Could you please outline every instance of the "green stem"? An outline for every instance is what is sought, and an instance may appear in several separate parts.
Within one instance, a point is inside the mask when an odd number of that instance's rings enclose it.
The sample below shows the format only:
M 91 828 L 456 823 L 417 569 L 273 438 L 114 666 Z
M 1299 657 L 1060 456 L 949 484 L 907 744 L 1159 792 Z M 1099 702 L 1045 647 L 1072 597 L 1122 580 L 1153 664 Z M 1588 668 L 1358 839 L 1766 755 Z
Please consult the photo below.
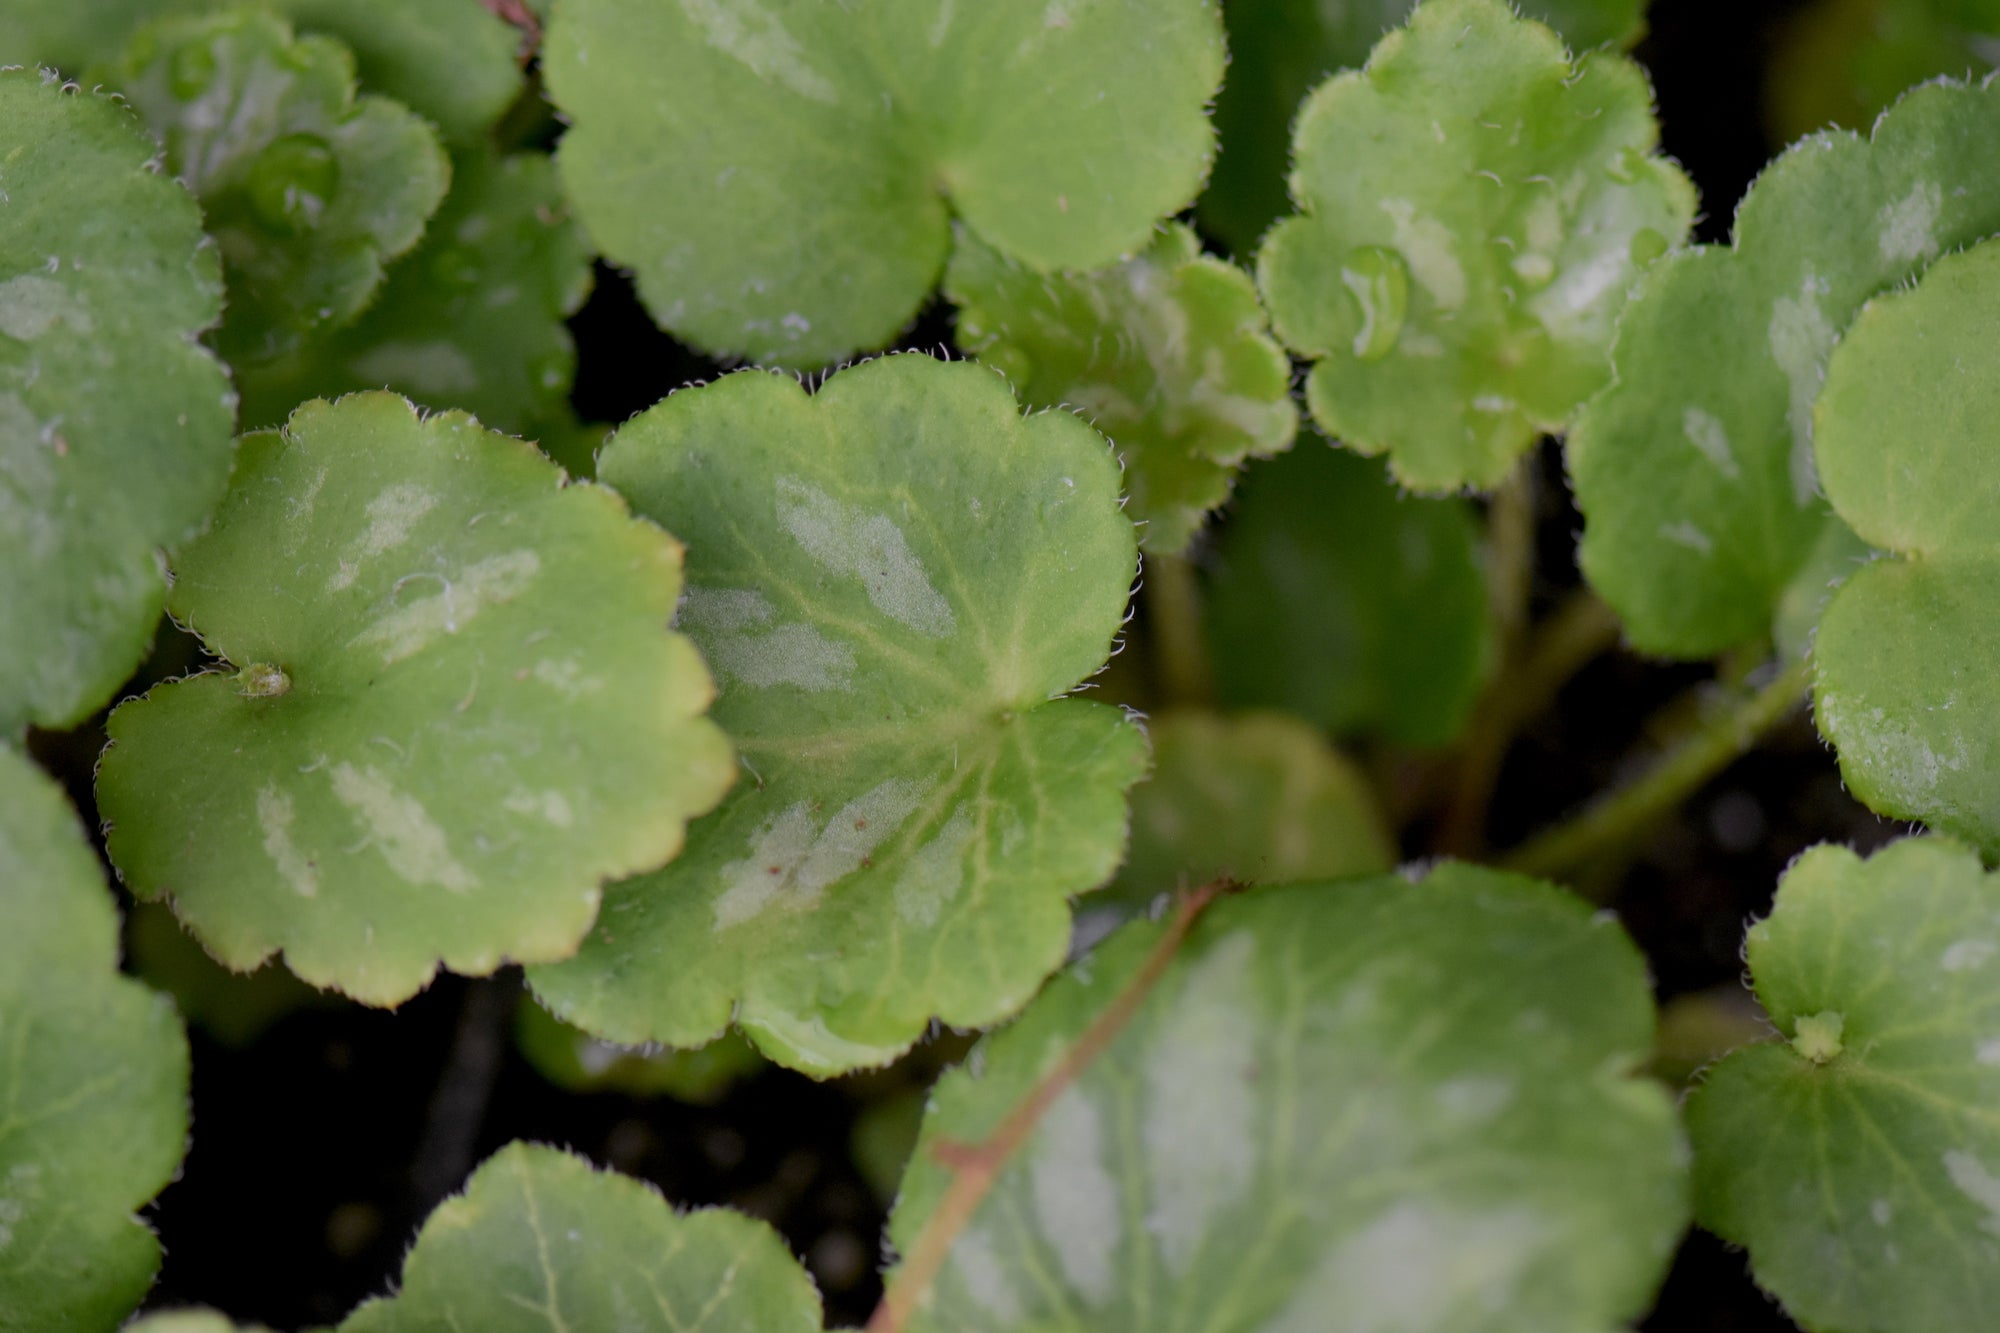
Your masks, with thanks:
M 1763 734 L 1790 715 L 1803 699 L 1809 675 L 1802 661 L 1789 666 L 1761 689 L 1712 715 L 1640 779 L 1501 857 L 1498 863 L 1506 869 L 1554 878 L 1629 843 L 1750 749 Z
M 1512 471 L 1491 496 L 1487 516 L 1488 596 L 1499 657 L 1504 666 L 1518 651 L 1527 626 L 1529 604 L 1533 582 L 1536 528 L 1536 502 L 1532 453 L 1521 458 Z
M 1163 702 L 1170 705 L 1207 705 L 1213 700 L 1212 678 L 1201 624 L 1200 595 L 1192 565 L 1182 557 L 1148 552 L 1144 572 L 1144 588 L 1157 685 Z

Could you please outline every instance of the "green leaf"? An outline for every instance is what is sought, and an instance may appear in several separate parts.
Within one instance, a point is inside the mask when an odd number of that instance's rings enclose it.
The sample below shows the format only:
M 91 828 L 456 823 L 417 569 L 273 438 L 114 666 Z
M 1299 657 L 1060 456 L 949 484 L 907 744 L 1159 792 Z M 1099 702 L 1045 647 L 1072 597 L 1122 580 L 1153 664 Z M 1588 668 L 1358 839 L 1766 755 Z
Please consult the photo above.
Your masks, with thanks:
M 143 1297 L 161 1260 L 159 1242 L 132 1214 L 172 1179 L 182 1158 L 187 1130 L 188 1052 L 172 1003 L 117 972 L 117 916 L 96 857 L 59 788 L 17 752 L 0 746 L 0 968 L 0 1129 L 0 1327 L 23 1330 L 113 1328 Z
M 341 1333 L 428 1333 L 447 1328 L 496 1333 L 565 1333 L 569 1330 L 618 1330 L 622 1333 L 680 1333 L 697 1328 L 765 1333 L 817 1333 L 822 1326 L 818 1296 L 810 1279 L 768 1224 L 722 1208 L 677 1214 L 648 1184 L 593 1168 L 588 1162 L 555 1148 L 514 1142 L 494 1155 L 469 1180 L 465 1192 L 437 1207 L 407 1257 L 399 1292 L 364 1304 L 340 1326 Z
M 1757 990 L 1779 1037 L 1737 1052 L 1715 1065 L 1688 1103 L 1698 1218 L 1704 1226 L 1748 1249 L 1754 1274 L 1805 1327 L 1856 1333 L 1949 1333 L 1984 1326 L 2000 1299 L 2000 1008 L 2000 886 L 1967 849 L 1944 839 L 1909 839 L 1862 861 L 1843 847 L 1816 846 L 1786 872 L 1772 915 L 1749 931 L 1747 955 Z
M 720 1100 L 740 1079 L 764 1064 L 753 1048 L 737 1034 L 729 1033 L 708 1044 L 691 1050 L 622 1047 L 596 1038 L 552 1016 L 531 997 L 523 997 L 515 1021 L 515 1044 L 527 1060 L 545 1079 L 570 1092 L 616 1091 L 642 1097 L 665 1096 L 681 1102 L 708 1105 Z
M 1103 665 L 1124 614 L 1136 556 L 1132 524 L 1119 511 L 1117 466 L 1101 438 L 1067 412 L 1022 417 L 1002 378 L 983 367 L 904 354 L 843 371 L 811 397 L 788 377 L 748 371 L 675 395 L 621 428 L 601 457 L 601 476 L 689 542 L 688 591 L 678 622 L 702 649 L 722 688 L 714 716 L 737 744 L 748 776 L 721 809 L 691 829 L 688 851 L 666 871 L 612 888 L 597 928 L 574 961 L 530 971 L 531 983 L 557 1015 L 613 1042 L 700 1046 L 733 1021 L 776 1061 L 820 1075 L 888 1061 L 920 1036 L 933 1016 L 960 1027 L 986 1026 L 1015 1012 L 1063 959 L 1071 930 L 1067 898 L 1109 879 L 1124 850 L 1127 789 L 1145 767 L 1145 738 L 1116 708 L 1063 696 Z
M 1227 706 L 1291 711 L 1334 733 L 1380 733 L 1404 744 L 1440 745 L 1458 734 L 1483 682 L 1492 657 L 1492 631 L 1473 509 L 1462 500 L 1405 498 L 1383 477 L 1382 465 L 1316 443 L 1249 470 L 1230 520 L 1218 537 L 1204 613 L 1219 696 Z
M 125 1326 L 125 1333 L 267 1333 L 262 1325 L 237 1325 L 218 1313 L 203 1309 L 188 1309 L 152 1314 Z
M 1201 225 L 1239 255 L 1252 255 L 1265 229 L 1290 210 L 1285 188 L 1291 123 L 1308 93 L 1330 73 L 1360 66 L 1384 31 L 1404 24 L 1411 10 L 1411 0 L 1360 0 L 1332 5 L 1323 0 L 1228 0 L 1225 9 L 1230 55 L 1229 72 L 1213 108 L 1220 148 L 1209 182 L 1197 205 Z M 1611 43 L 1624 44 L 1641 30 L 1641 0 L 1532 0 L 1517 7 L 1523 15 L 1549 23 L 1577 50 Z
M 1161 895 L 1226 876 L 1242 883 L 1268 884 L 1376 873 L 1390 869 L 1397 858 L 1378 807 L 1361 774 L 1307 723 L 1281 713 L 1250 713 L 1230 717 L 1180 710 L 1155 717 L 1148 725 L 1156 764 L 1150 777 L 1133 789 L 1131 850 L 1124 868 L 1108 889 L 1087 901 L 1093 916 L 1109 909 L 1124 917 L 1144 909 Z
M 522 33 L 476 0 L 273 0 L 275 7 L 303 31 L 327 33 L 351 48 L 362 85 L 398 101 L 430 120 L 452 143 L 473 144 L 505 113 L 525 85 L 518 54 Z
M 1965 77 L 1990 71 L 1996 58 L 1991 35 L 2000 29 L 2000 11 L 1991 0 L 1819 0 L 1789 15 L 1777 32 L 1771 64 L 1764 78 L 1766 121 L 1775 136 L 1787 140 L 1830 125 L 1862 131 L 1907 89 L 1941 76 Z
M 55 728 L 75 724 L 106 701 L 142 658 L 167 592 L 154 553 L 192 538 L 224 490 L 230 465 L 233 398 L 224 369 L 193 341 L 219 317 L 222 291 L 217 258 L 202 235 L 199 210 L 185 190 L 146 168 L 156 151 L 128 112 L 107 98 L 69 93 L 30 71 L 0 72 L 0 438 L 0 739 L 28 722 Z
M 1376 47 L 1365 70 L 1338 75 L 1319 88 L 1300 112 L 1293 140 L 1292 195 L 1301 212 L 1271 230 L 1258 256 L 1258 280 L 1281 340 L 1315 362 L 1307 384 L 1308 406 L 1327 431 L 1364 453 L 1387 452 L 1398 480 L 1425 491 L 1497 485 L 1540 432 L 1561 429 L 1579 403 L 1607 380 L 1612 326 L 1636 273 L 1686 236 L 1695 206 L 1694 189 L 1671 163 L 1653 153 L 1658 134 L 1645 75 L 1631 61 L 1604 51 L 1572 60 L 1550 28 L 1515 16 L 1503 0 L 1428 0 Z
M 1205 177 L 1213 142 L 1204 107 L 1223 73 L 1223 36 L 1214 0 L 1056 0 L 1052 3 L 868 0 L 836 5 L 814 0 L 567 0 L 553 14 L 541 60 L 552 98 L 573 122 L 558 151 L 565 184 L 587 229 L 610 259 L 634 269 L 646 306 L 668 331 L 707 350 L 808 367 L 887 343 L 916 313 L 944 266 L 953 212 L 988 243 L 1035 268 L 1097 269 L 1145 247 L 1155 221 L 1188 205 Z
M 1642 958 L 1616 925 L 1547 885 L 1474 867 L 1446 864 L 1417 885 L 1395 876 L 1254 890 L 1212 905 L 1156 974 L 1171 924 L 1135 922 L 1046 990 L 1020 1019 L 939 1083 L 888 1231 L 898 1253 L 922 1255 L 956 1162 L 991 1154 L 1004 1119 L 1038 1094 L 1051 1098 L 965 1225 L 911 1330 L 1231 1330 L 1531 1331 L 1605 1329 L 1645 1310 L 1686 1221 L 1686 1167 L 1675 1115 L 1663 1088 L 1629 1077 L 1649 1046 L 1654 1016 Z M 1105 1022 L 1115 1034 L 1071 1082 L 1054 1072 Z M 1115 1005 L 1137 1003 L 1122 1028 Z
M 0 65 L 49 65 L 74 77 L 92 62 L 102 58 L 108 43 L 114 48 L 157 0 L 68 0 L 64 3 L 18 3 L 0 8 Z
M 232 971 L 219 964 L 183 929 L 169 907 L 162 903 L 139 902 L 128 911 L 125 934 L 129 972 L 173 999 L 185 1021 L 227 1047 L 245 1047 L 289 1015 L 309 1008 L 332 1009 L 341 1003 L 337 998 L 313 989 L 274 962 L 247 974 Z
M 1268 334 L 1267 322 L 1249 277 L 1228 263 L 1202 255 L 1192 230 L 1173 223 L 1143 253 L 1115 267 L 1088 274 L 1045 275 L 1005 257 L 961 228 L 944 286 L 959 310 L 955 336 L 960 347 L 1006 374 L 1029 407 L 1074 407 L 1108 437 L 1123 458 L 1130 513 L 1143 525 L 1145 549 L 1172 555 L 1184 550 L 1210 511 L 1225 502 L 1241 462 L 1289 449 L 1299 421 L 1290 394 L 1291 362 Z
M 564 320 L 578 309 L 591 284 L 590 252 L 579 228 L 569 219 L 552 164 L 544 154 L 524 153 L 503 157 L 483 147 L 455 155 L 450 192 L 417 248 L 390 268 L 379 298 L 353 325 L 319 334 L 279 361 L 239 372 L 245 426 L 277 425 L 303 400 L 374 387 L 388 387 L 432 408 L 463 408 L 492 428 L 531 436 L 561 417 L 574 375 L 576 353 Z
M 233 362 L 266 361 L 289 351 L 309 332 L 349 322 L 367 304 L 381 282 L 383 263 L 413 247 L 445 192 L 450 168 L 434 130 L 396 102 L 373 96 L 355 98 L 354 58 L 340 43 L 315 34 L 296 38 L 282 19 L 250 9 L 161 21 L 138 31 L 121 60 L 99 74 L 126 95 L 164 140 L 167 167 L 195 191 L 223 254 L 229 288 L 228 312 L 216 345 Z
M 1615 383 L 1585 407 L 1567 441 L 1571 476 L 1586 523 L 1579 557 L 1590 583 L 1620 612 L 1630 642 L 1647 653 L 1690 658 L 1714 654 L 1767 634 L 1783 592 L 1810 556 L 1826 522 L 1813 465 L 1812 410 L 1833 344 L 1866 298 L 1914 277 L 1935 257 L 2000 229 L 2000 87 L 1939 84 L 1914 90 L 1882 118 L 1869 140 L 1839 132 L 1813 136 L 1796 145 L 1762 174 L 1738 211 L 1732 245 L 1699 247 L 1665 261 L 1643 278 L 1619 326 Z
M 1849 789 L 1875 810 L 1959 835 L 1990 853 L 2000 853 L 2000 679 L 1993 670 L 2000 643 L 2000 534 L 1990 518 L 2000 500 L 2000 464 L 1991 451 L 2000 386 L 2000 247 L 1991 243 L 1939 260 L 1915 288 L 1881 297 L 1865 306 L 1832 356 L 1817 413 L 1816 451 L 1827 497 L 1861 539 L 1904 557 L 1867 566 L 1848 578 L 1823 615 L 1814 653 L 1816 716 L 1820 731 L 1835 745 Z
M 665 629 L 678 589 L 676 544 L 595 485 L 561 486 L 561 473 L 527 444 L 486 432 L 460 414 L 419 419 L 404 400 L 381 392 L 303 406 L 283 433 L 246 436 L 232 489 L 211 531 L 179 558 L 170 609 L 226 663 L 126 704 L 113 714 L 97 784 L 113 859 L 138 898 L 172 897 L 176 912 L 221 962 L 246 971 L 280 948 L 299 977 L 374 1004 L 397 1004 L 427 983 L 439 965 L 477 976 L 504 963 L 567 957 L 595 917 L 603 880 L 658 867 L 679 849 L 685 820 L 713 805 L 729 781 L 727 746 L 701 713 L 711 689 L 690 644 Z
M 1880 554 L 1836 516 L 1829 516 L 1804 565 L 1786 586 L 1777 603 L 1772 634 L 1780 657 L 1796 662 L 1810 652 L 1822 616 L 1835 591 L 1861 566 Z

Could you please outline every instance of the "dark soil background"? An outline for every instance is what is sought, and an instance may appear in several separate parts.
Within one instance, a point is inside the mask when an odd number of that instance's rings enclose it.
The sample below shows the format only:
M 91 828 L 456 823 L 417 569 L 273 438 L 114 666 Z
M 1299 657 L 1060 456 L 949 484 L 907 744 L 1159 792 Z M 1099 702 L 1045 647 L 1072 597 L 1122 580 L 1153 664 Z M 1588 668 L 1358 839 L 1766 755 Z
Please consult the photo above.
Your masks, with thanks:
M 444 979 L 393 1015 L 342 1004 L 294 1012 L 242 1049 L 193 1031 L 193 1146 L 181 1176 L 149 1211 L 167 1252 L 152 1308 L 198 1302 L 282 1329 L 335 1322 L 362 1298 L 388 1290 L 421 1218 L 481 1158 L 516 1137 L 555 1143 L 657 1184 L 680 1207 L 726 1204 L 772 1221 L 817 1276 L 833 1324 L 861 1322 L 877 1298 L 884 1204 L 850 1161 L 849 1138 L 862 1109 L 929 1076 L 938 1059 L 923 1052 L 890 1072 L 823 1084 L 774 1068 L 749 1078 L 710 1108 L 610 1094 L 574 1095 L 547 1084 L 513 1048 L 509 1032 L 519 978 Z M 1897 832 L 1845 797 L 1829 754 L 1801 715 L 1696 798 L 1660 831 L 1622 880 L 1612 901 L 1651 959 L 1663 1000 L 1735 982 L 1744 920 L 1767 909 L 1775 877 L 1802 848 L 1825 839 L 1870 846 Z M 1706 210 L 1701 239 L 1723 239 L 1737 198 L 1774 150 L 1761 136 L 1760 84 L 1774 23 L 1792 7 L 1787 0 L 1658 0 L 1638 56 L 1655 78 L 1668 150 L 1696 177 Z M 1613 652 L 1582 672 L 1509 754 L 1488 833 L 1505 847 L 1624 776 L 1653 711 L 1707 676 L 1707 668 L 1661 666 Z M 620 275 L 601 269 L 596 293 L 573 322 L 581 357 L 575 403 L 585 420 L 619 422 L 689 380 L 712 377 L 721 367 L 675 344 L 649 322 Z M 1793 1327 L 1750 1285 L 1740 1256 L 1699 1233 L 1686 1243 L 1647 1329 L 1744 1333 Z M 1568 506 L 1554 449 L 1544 453 L 1537 607 L 1574 585 L 1573 551 L 1580 520 Z M 94 824 L 88 781 L 101 731 L 31 740 Z M 198 650 L 169 630 L 148 670 L 155 679 L 187 668 Z M 905 345 L 933 349 L 949 340 L 948 312 L 933 308 L 910 333 Z

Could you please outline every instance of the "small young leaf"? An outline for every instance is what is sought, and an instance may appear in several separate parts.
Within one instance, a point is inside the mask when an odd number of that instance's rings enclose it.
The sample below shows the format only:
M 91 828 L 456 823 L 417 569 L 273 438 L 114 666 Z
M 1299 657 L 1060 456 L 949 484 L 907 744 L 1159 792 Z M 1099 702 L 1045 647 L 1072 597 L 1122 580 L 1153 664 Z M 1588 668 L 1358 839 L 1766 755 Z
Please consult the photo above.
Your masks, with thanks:
M 1103 665 L 1122 619 L 1136 560 L 1133 526 L 1118 509 L 1118 469 L 1103 440 L 1067 412 L 1023 417 L 1002 378 L 985 367 L 903 354 L 838 373 L 813 397 L 787 377 L 748 371 L 675 395 L 623 427 L 603 452 L 601 474 L 636 507 L 689 540 L 689 590 L 678 619 L 720 679 L 716 719 L 739 745 L 747 778 L 717 813 L 693 826 L 686 854 L 665 871 L 612 888 L 597 928 L 574 961 L 531 970 L 532 985 L 558 1015 L 614 1042 L 699 1046 L 734 1020 L 773 1060 L 820 1075 L 887 1061 L 918 1038 L 933 1015 L 957 1026 L 986 1026 L 1016 1011 L 1063 959 L 1071 928 L 1067 897 L 1105 882 L 1124 849 L 1127 789 L 1145 767 L 1145 738 L 1115 707 L 1062 697 Z
M 1951 1333 L 1984 1326 L 2000 1299 L 2000 987 L 2000 885 L 1968 850 L 1943 838 L 1899 841 L 1864 862 L 1843 847 L 1817 846 L 1795 862 L 1780 885 L 1774 913 L 1749 931 L 1747 955 L 1757 990 L 1779 1037 L 1726 1056 L 1691 1095 L 1687 1110 L 1694 1147 L 1697 1216 L 1704 1226 L 1748 1249 L 1754 1274 L 1807 1327 L 1857 1333 Z
M 494 429 L 531 436 L 560 419 L 574 375 L 574 346 L 563 321 L 579 307 L 591 284 L 590 252 L 579 228 L 569 219 L 550 159 L 535 152 L 504 157 L 475 147 L 455 154 L 451 189 L 419 247 L 389 268 L 379 299 L 352 325 L 320 334 L 277 362 L 239 369 L 243 425 L 254 429 L 278 424 L 303 400 L 374 387 L 388 387 L 434 409 L 465 409 Z
M 163 20 L 138 30 L 121 60 L 100 75 L 127 96 L 164 140 L 168 169 L 195 190 L 223 253 L 229 288 L 228 311 L 216 345 L 233 362 L 267 361 L 292 349 L 308 332 L 349 322 L 369 302 L 381 280 L 383 263 L 413 247 L 445 192 L 450 165 L 431 127 L 397 103 L 375 96 L 355 98 L 354 60 L 344 45 L 316 34 L 295 38 L 284 20 L 252 10 L 234 10 L 212 16 Z
M 1327 431 L 1364 453 L 1386 452 L 1400 482 L 1426 491 L 1497 485 L 1540 432 L 1561 429 L 1579 403 L 1608 379 L 1611 329 L 1633 277 L 1687 234 L 1695 206 L 1694 189 L 1671 163 L 1653 154 L 1658 134 L 1645 75 L 1631 61 L 1603 51 L 1572 61 L 1551 29 L 1517 17 L 1502 0 L 1428 0 L 1376 47 L 1365 70 L 1335 76 L 1314 93 L 1297 118 L 1291 193 L 1301 212 L 1271 230 L 1258 256 L 1258 280 L 1281 340 L 1316 363 L 1307 384 L 1308 406 Z
M 187 1130 L 188 1052 L 172 1003 L 117 972 L 117 917 L 96 858 L 59 788 L 17 752 L 0 745 L 0 986 L 0 1171 L 0 1327 L 21 1331 L 112 1328 L 142 1299 L 160 1262 L 160 1245 L 132 1213 L 168 1183 L 181 1162 Z
M 1816 451 L 1827 498 L 1861 539 L 1905 558 L 1872 564 L 1849 577 L 1823 614 L 1814 654 L 1816 714 L 1821 732 L 1836 746 L 1847 785 L 1874 810 L 1962 836 L 1990 854 L 2000 854 L 2000 676 L 1992 667 L 2000 658 L 2000 465 L 1993 448 L 2000 419 L 2000 245 L 1990 242 L 1937 261 L 1915 288 L 1880 297 L 1865 306 L 1832 357 L 1818 406 Z
M 192 538 L 222 493 L 230 469 L 233 397 L 223 368 L 192 340 L 221 314 L 221 279 L 215 254 L 202 235 L 199 210 L 185 190 L 146 168 L 155 150 L 128 111 L 107 98 L 69 93 L 31 71 L 0 71 L 0 446 L 0 738 L 17 733 L 25 721 L 56 728 L 75 724 L 104 702 L 141 659 L 166 595 L 154 553 Z
M 1182 710 L 1153 718 L 1148 726 L 1155 760 L 1154 772 L 1133 790 L 1131 847 L 1125 867 L 1107 889 L 1086 901 L 1094 916 L 1110 910 L 1122 917 L 1147 908 L 1158 896 L 1225 876 L 1243 883 L 1268 884 L 1376 873 L 1390 869 L 1397 858 L 1378 807 L 1360 773 L 1307 723 L 1282 713 L 1251 713 L 1228 717 Z
M 1356 0 L 1352 3 L 1328 3 L 1324 0 L 1230 0 L 1225 9 L 1230 55 L 1229 69 L 1214 109 L 1220 149 L 1209 182 L 1197 205 L 1201 225 L 1240 256 L 1251 256 L 1266 229 L 1289 209 L 1285 186 L 1290 128 L 1304 98 L 1331 73 L 1360 66 L 1383 33 L 1406 22 L 1413 0 Z M 1529 0 L 1517 7 L 1524 15 L 1550 24 L 1575 51 L 1629 40 L 1641 30 L 1642 0 Z
M 274 0 L 274 7 L 303 31 L 327 33 L 351 48 L 362 85 L 397 100 L 431 121 L 450 142 L 472 146 L 506 111 L 523 88 L 519 31 L 476 0 Z
M 1289 455 L 1250 468 L 1230 520 L 1220 533 L 1204 611 L 1219 696 L 1230 707 L 1291 711 L 1336 734 L 1379 733 L 1404 744 L 1431 745 L 1448 742 L 1463 725 L 1491 662 L 1492 630 L 1473 511 L 1463 500 L 1403 498 L 1384 477 L 1382 465 L 1312 441 Z
M 400 397 L 376 393 L 302 407 L 283 432 L 245 437 L 233 487 L 211 530 L 179 558 L 170 609 L 230 665 L 163 686 L 115 711 L 97 785 L 113 858 L 138 898 L 166 897 L 219 961 L 247 970 L 279 948 L 299 976 L 374 1004 L 397 1004 L 427 983 L 439 964 L 476 976 L 503 963 L 567 957 L 594 919 L 604 879 L 656 868 L 677 851 L 686 819 L 714 805 L 730 779 L 726 742 L 700 715 L 712 691 L 690 644 L 666 629 L 678 589 L 676 544 L 595 485 L 559 486 L 560 472 L 527 444 L 488 433 L 460 414 L 420 419 Z
M 1204 107 L 1222 77 L 1223 38 L 1215 0 L 978 0 L 867 0 L 843 5 L 811 0 L 684 0 L 567 0 L 553 14 L 542 59 L 552 98 L 573 122 L 558 151 L 564 182 L 588 231 L 612 260 L 634 268 L 645 304 L 668 331 L 709 351 L 814 366 L 887 342 L 916 312 L 944 266 L 952 211 L 990 244 L 1038 269 L 1103 267 L 1143 248 L 1157 219 L 1187 205 L 1203 180 L 1213 145 Z
M 1608 1328 L 1644 1311 L 1686 1222 L 1686 1177 L 1676 1117 L 1663 1088 L 1628 1077 L 1648 1049 L 1654 1015 L 1641 957 L 1618 927 L 1547 885 L 1468 866 L 1445 865 L 1417 885 L 1395 876 L 1252 890 L 1209 907 L 1160 971 L 1157 951 L 1171 924 L 1133 923 L 1049 987 L 1019 1020 L 938 1084 L 888 1232 L 901 1255 L 925 1254 L 927 1228 L 967 1221 L 910 1329 L 989 1333 L 1050 1329 L 1149 1330 L 1167 1327 L 1296 1333 L 1333 1329 L 1521 1333 Z M 968 1220 L 939 1212 L 956 1164 L 999 1171 Z M 1034 1093 L 1053 1096 L 1019 1149 L 994 1162 L 994 1134 Z M 1061 1081 L 1085 1031 L 1136 1000 L 1129 1018 L 1072 1080 Z
M 1869 140 L 1841 132 L 1816 135 L 1796 145 L 1762 174 L 1739 209 L 1730 247 L 1703 246 L 1665 260 L 1641 281 L 1620 323 L 1613 384 L 1585 407 L 1567 441 L 1571 475 L 1586 524 L 1579 557 L 1588 579 L 1622 617 L 1629 640 L 1645 652 L 1678 657 L 1704 657 L 1767 634 L 1780 596 L 1812 551 L 1826 520 L 1813 465 L 1812 410 L 1833 344 L 1865 299 L 1921 272 L 1935 257 L 2000 229 L 2000 86 L 1937 84 L 1914 90 L 1878 122 Z
M 811 1280 L 767 1224 L 727 1209 L 710 1209 L 678 1215 L 648 1184 L 593 1168 L 587 1161 L 555 1148 L 516 1142 L 500 1150 L 473 1174 L 464 1192 L 437 1207 L 407 1257 L 398 1292 L 363 1304 L 340 1327 L 340 1333 L 432 1333 L 445 1328 L 495 1333 L 565 1333 L 615 1329 L 622 1333 L 684 1333 L 696 1329 L 741 1330 L 745 1333 L 817 1333 L 822 1327 L 819 1300 Z
M 1242 460 L 1289 449 L 1299 421 L 1290 395 L 1291 363 L 1271 337 L 1251 279 L 1228 263 L 1202 255 L 1192 230 L 1172 223 L 1145 252 L 1117 266 L 1090 274 L 1043 275 L 1002 255 L 961 227 L 944 286 L 947 296 L 959 306 L 956 337 L 959 347 L 1004 372 L 1028 406 L 1077 409 L 1110 439 L 1124 462 L 1130 514 L 1141 523 L 1146 550 L 1173 555 L 1185 549 L 1209 511 L 1224 503 Z

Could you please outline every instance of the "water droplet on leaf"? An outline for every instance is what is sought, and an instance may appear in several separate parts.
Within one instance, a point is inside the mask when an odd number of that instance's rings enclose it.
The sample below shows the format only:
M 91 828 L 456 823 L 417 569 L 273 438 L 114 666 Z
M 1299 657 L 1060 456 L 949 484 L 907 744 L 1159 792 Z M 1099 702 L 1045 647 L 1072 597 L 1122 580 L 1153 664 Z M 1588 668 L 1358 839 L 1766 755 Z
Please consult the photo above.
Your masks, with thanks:
M 1634 233 L 1629 245 L 1629 255 L 1635 266 L 1645 267 L 1664 255 L 1669 247 L 1666 237 L 1653 228 L 1642 228 Z
M 1379 360 L 1391 353 L 1400 336 L 1407 314 L 1410 276 L 1407 264 L 1397 251 L 1384 247 L 1371 246 L 1354 249 L 1342 260 L 1341 279 L 1360 307 L 1361 324 L 1352 341 L 1352 353 L 1364 363 Z
M 339 166 L 330 144 L 316 135 L 294 134 L 278 138 L 258 153 L 244 183 L 253 212 L 268 229 L 283 234 L 294 234 L 316 225 L 339 183 Z

